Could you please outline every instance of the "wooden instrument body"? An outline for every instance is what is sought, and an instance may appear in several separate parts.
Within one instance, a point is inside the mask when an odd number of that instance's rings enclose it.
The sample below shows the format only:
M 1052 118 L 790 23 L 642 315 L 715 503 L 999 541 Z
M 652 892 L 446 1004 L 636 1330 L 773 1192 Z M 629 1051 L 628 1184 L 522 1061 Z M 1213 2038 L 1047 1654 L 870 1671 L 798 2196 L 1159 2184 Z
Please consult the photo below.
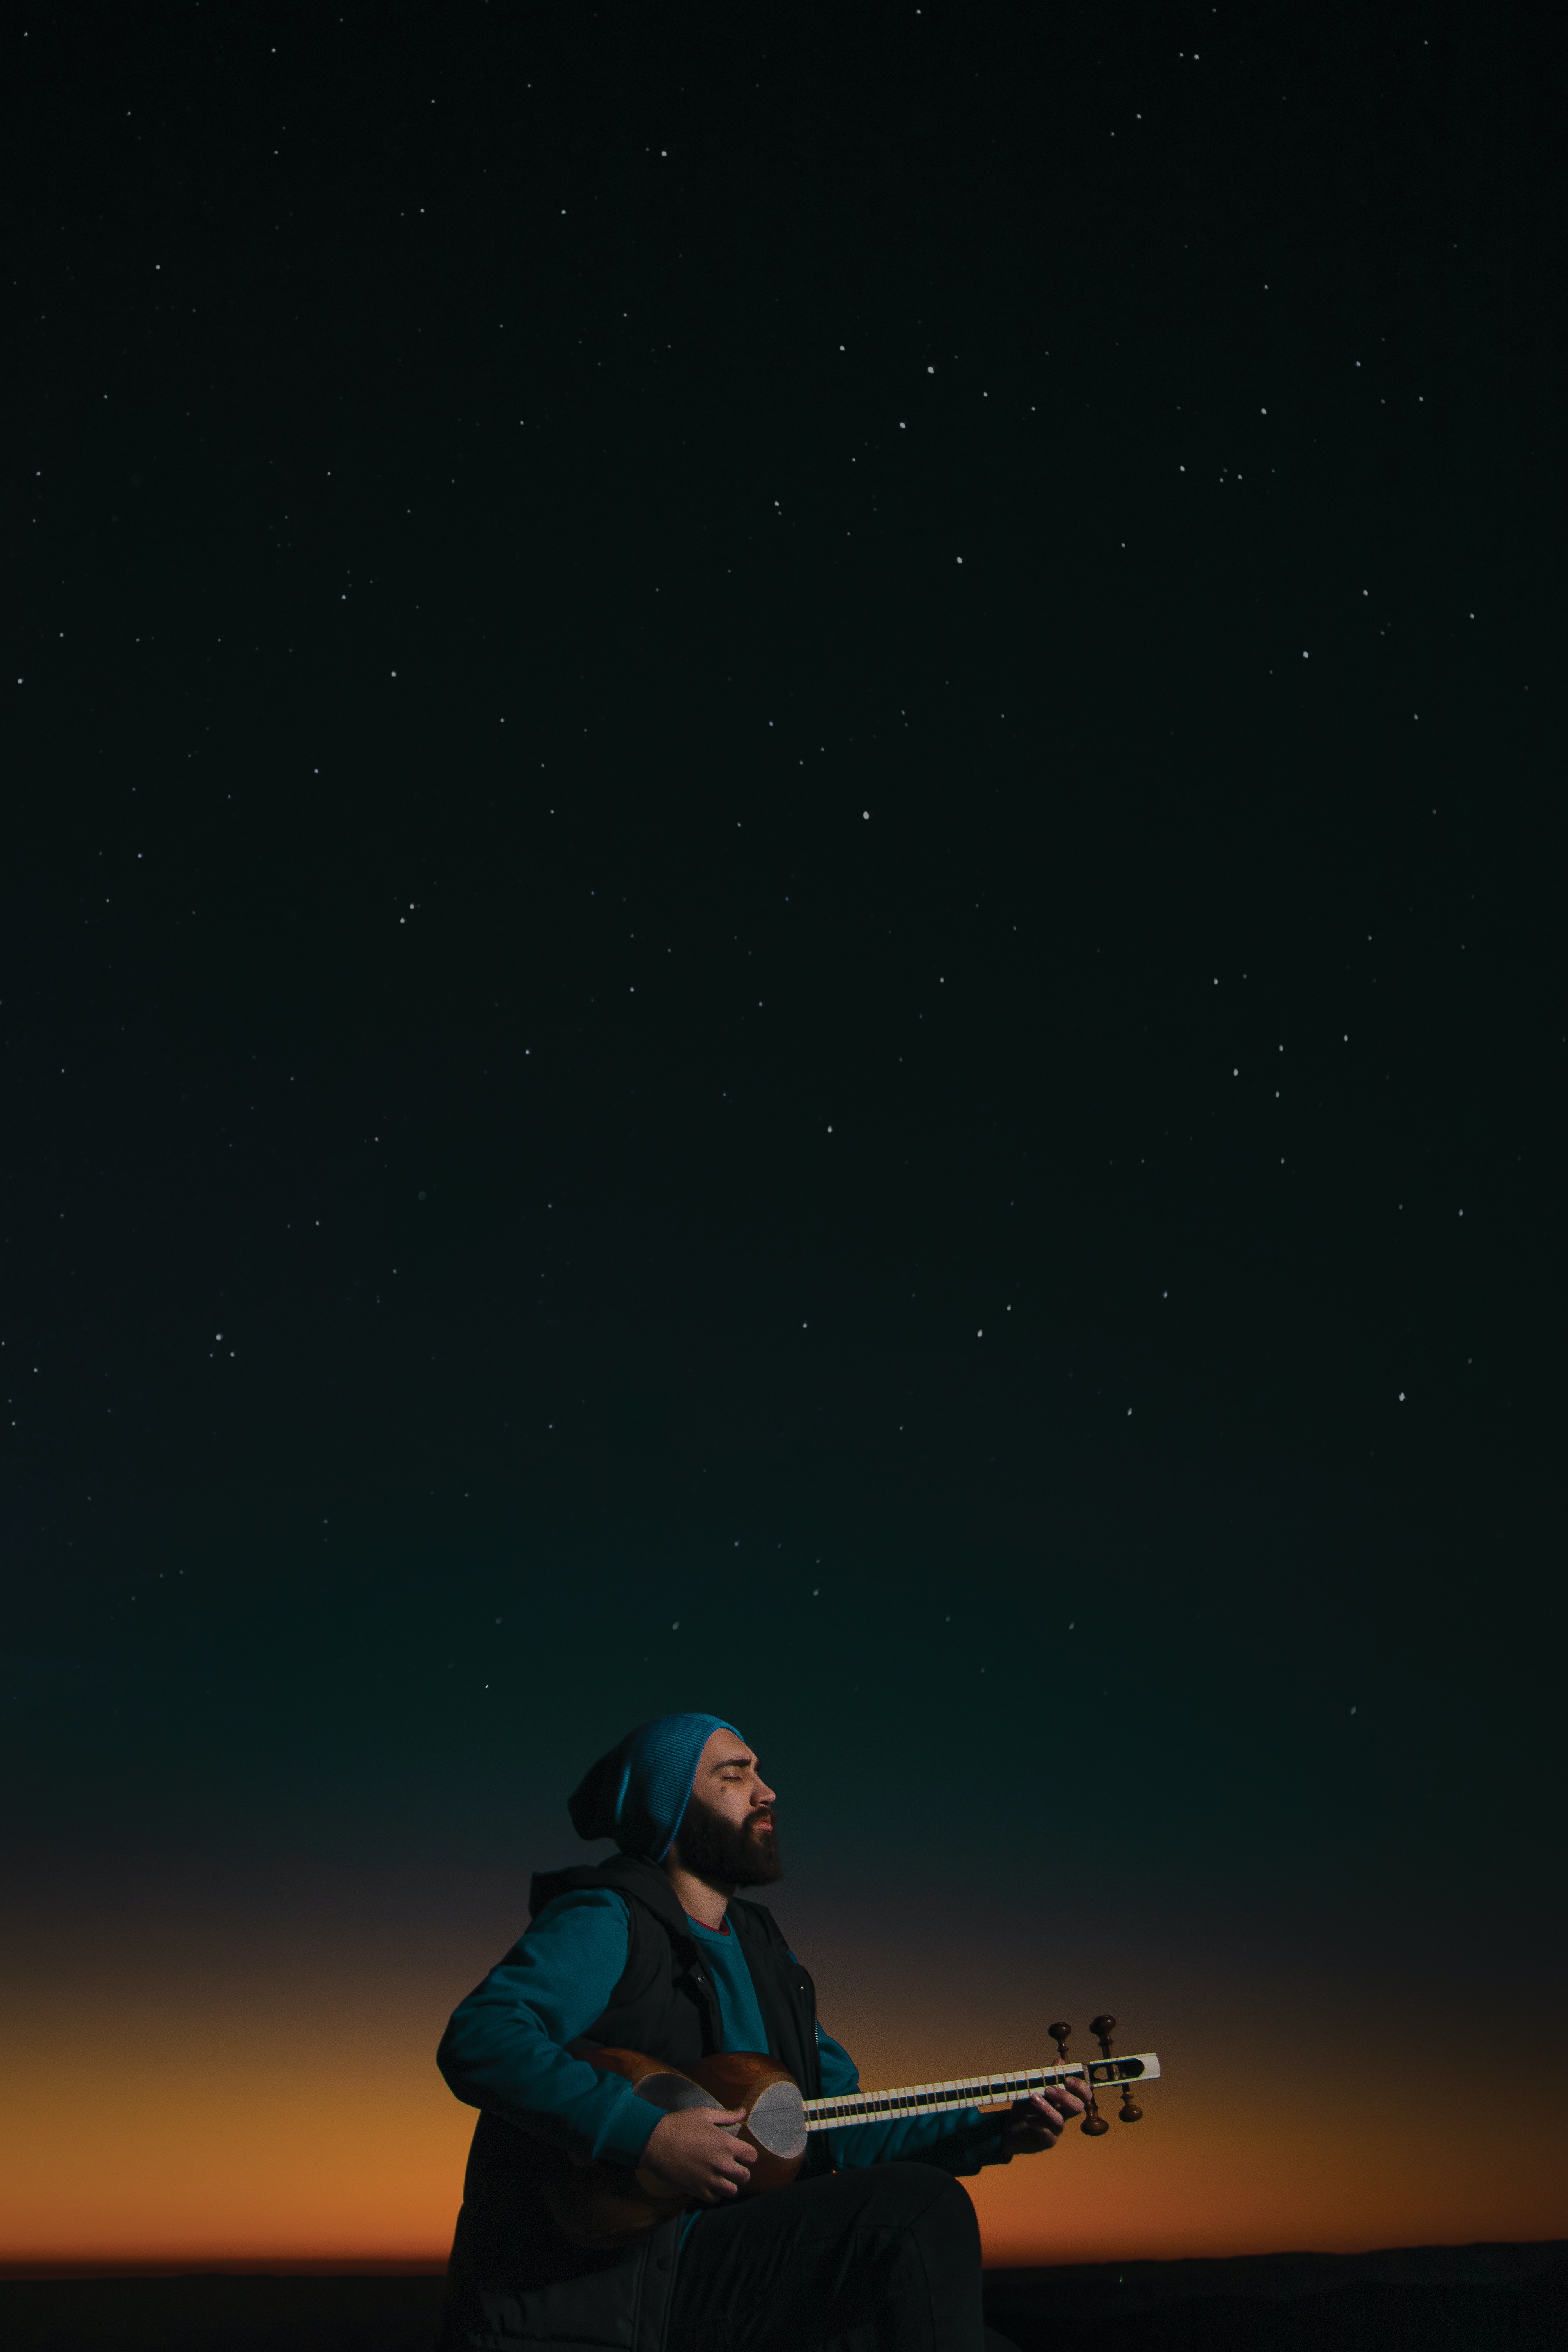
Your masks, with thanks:
M 802 2095 L 793 2077 L 775 2060 L 754 2053 L 719 2053 L 678 2068 L 632 2051 L 600 2046 L 579 2053 L 595 2069 L 618 2074 L 645 2100 L 667 2113 L 698 2108 L 745 2110 L 742 2124 L 725 2126 L 757 2152 L 741 2195 L 752 2195 L 787 2185 L 797 2176 L 807 2145 Z M 606 2250 L 630 2243 L 682 2210 L 692 2200 L 650 2168 L 568 2158 L 548 2165 L 540 2183 L 552 2220 L 570 2242 L 585 2249 Z
M 629 2050 L 579 2043 L 573 2053 L 602 2071 L 620 2074 L 644 2100 L 668 2113 L 700 2108 L 743 2111 L 740 2124 L 725 2126 L 757 2152 L 741 2195 L 758 2195 L 789 2184 L 798 2176 L 811 2132 L 1018 2103 L 1031 2092 L 1060 2086 L 1089 2097 L 1079 2128 L 1087 2135 L 1102 2136 L 1109 2128 L 1093 2100 L 1095 2089 L 1121 2088 L 1123 2122 L 1137 2122 L 1142 2112 L 1131 2098 L 1131 2085 L 1160 2079 L 1157 2053 L 1112 2055 L 1109 2035 L 1114 2018 L 1095 2020 L 1102 2056 L 1069 2062 L 1066 2025 L 1049 2029 L 1058 2041 L 1060 2063 L 1012 2074 L 805 2099 L 791 2074 L 773 2058 L 754 2053 L 721 2053 L 678 2067 Z M 552 2219 L 568 2242 L 585 2250 L 608 2250 L 629 2244 L 679 2213 L 693 2200 L 655 2170 L 568 2158 L 545 2149 L 539 2184 Z

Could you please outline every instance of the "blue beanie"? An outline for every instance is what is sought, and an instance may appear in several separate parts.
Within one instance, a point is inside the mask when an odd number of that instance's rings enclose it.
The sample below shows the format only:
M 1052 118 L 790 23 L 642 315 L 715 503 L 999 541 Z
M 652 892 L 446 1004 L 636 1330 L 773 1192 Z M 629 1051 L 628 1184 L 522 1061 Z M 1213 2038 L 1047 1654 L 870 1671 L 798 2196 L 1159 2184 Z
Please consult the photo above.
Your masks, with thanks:
M 623 1852 L 661 1863 L 670 1848 L 689 1800 L 698 1763 L 708 1738 L 718 1728 L 739 1732 L 724 1719 L 708 1714 L 684 1713 L 662 1716 L 638 1726 L 591 1767 L 567 1801 L 573 1825 L 584 1839 L 613 1838 Z

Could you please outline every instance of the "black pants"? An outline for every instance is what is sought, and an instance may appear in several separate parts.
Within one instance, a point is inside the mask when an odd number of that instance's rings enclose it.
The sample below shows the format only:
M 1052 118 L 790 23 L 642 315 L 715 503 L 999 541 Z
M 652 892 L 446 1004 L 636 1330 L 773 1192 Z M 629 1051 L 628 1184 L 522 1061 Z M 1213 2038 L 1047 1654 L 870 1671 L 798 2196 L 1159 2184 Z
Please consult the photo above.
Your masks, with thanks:
M 697 2222 L 680 2253 L 668 2336 L 670 2352 L 803 2352 L 849 2336 L 879 2352 L 987 2352 L 982 2313 L 981 2246 L 973 2208 L 960 2182 L 933 2166 L 907 2162 L 875 2166 L 800 2181 L 772 2194 L 709 2210 Z

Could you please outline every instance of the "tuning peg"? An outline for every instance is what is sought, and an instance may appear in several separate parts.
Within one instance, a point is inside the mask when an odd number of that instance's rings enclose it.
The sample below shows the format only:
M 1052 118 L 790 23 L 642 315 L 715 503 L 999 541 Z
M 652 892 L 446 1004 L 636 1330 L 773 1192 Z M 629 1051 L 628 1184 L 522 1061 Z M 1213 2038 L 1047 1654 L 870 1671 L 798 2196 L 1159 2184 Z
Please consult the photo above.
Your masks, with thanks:
M 1131 2084 L 1123 2086 L 1119 2121 L 1131 2124 L 1142 2119 L 1143 2110 L 1132 2100 Z
M 1082 2088 L 1088 2101 L 1088 2109 L 1079 2126 L 1082 2134 L 1090 2137 L 1103 2136 L 1110 2127 L 1099 2112 L 1094 2095 L 1092 2077 L 1089 2066 L 1084 2065 Z M 1109 2043 L 1105 2038 L 1116 2021 L 1113 2017 L 1103 2015 L 1092 2021 L 1091 2030 L 1100 2037 L 1102 2053 L 1110 2056 Z M 1058 2048 L 1065 2061 L 1066 2055 L 1065 2038 L 1071 2029 L 1064 2025 L 1059 2030 Z M 1054 2026 L 1049 2030 L 1057 2036 L 1059 2028 Z
M 1087 2065 L 1083 2069 L 1083 2090 L 1089 2105 L 1079 2127 L 1085 2136 L 1099 2137 L 1105 2133 L 1110 2127 L 1099 2114 Z M 1073 2029 L 1068 2023 L 1058 2021 L 1051 2024 L 1047 2029 L 1058 2048 L 1059 2057 L 1065 2066 L 1068 2062 L 1068 2041 Z
M 1103 2013 L 1091 2021 L 1089 2030 L 1098 2039 L 1103 2058 L 1108 2059 L 1113 2054 L 1110 2037 L 1116 2025 L 1116 2018 L 1109 2013 Z

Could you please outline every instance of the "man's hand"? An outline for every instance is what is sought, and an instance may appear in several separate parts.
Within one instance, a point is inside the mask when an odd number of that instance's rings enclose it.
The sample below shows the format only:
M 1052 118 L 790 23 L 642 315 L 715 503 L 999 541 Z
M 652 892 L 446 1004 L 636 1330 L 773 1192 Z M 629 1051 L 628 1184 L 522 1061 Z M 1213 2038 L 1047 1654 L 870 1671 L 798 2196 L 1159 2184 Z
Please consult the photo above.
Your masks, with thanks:
M 1058 2084 L 1016 2104 L 1003 2125 L 1002 2142 L 1005 2155 L 1038 2152 L 1053 2147 L 1072 2117 L 1088 2112 L 1087 2086 L 1081 2092 Z
M 707 2204 L 718 2204 L 737 2195 L 756 2158 L 756 2150 L 736 2138 L 732 2127 L 744 2121 L 745 2109 L 694 2108 L 664 2116 L 647 2142 L 638 2169 L 651 2169 L 679 2189 Z

